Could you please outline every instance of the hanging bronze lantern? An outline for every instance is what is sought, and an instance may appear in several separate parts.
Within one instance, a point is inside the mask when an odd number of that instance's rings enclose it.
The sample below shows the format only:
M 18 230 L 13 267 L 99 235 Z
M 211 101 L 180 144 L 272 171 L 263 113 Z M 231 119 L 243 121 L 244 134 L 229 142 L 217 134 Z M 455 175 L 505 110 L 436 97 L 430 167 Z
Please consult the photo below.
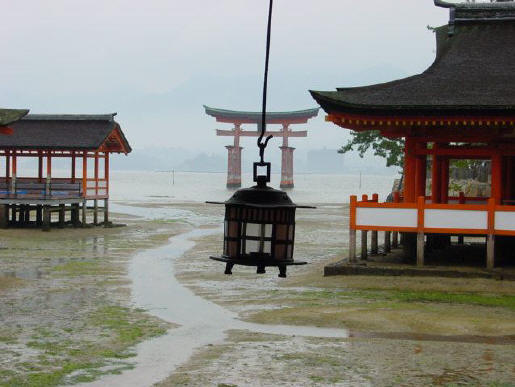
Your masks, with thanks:
M 264 151 L 272 135 L 268 136 L 264 142 L 262 141 L 266 131 L 266 108 L 268 69 L 270 46 L 272 12 L 273 0 L 269 0 L 269 6 L 266 50 L 261 125 L 261 132 L 257 142 L 261 161 L 254 163 L 253 172 L 253 180 L 258 184 L 250 188 L 240 189 L 226 202 L 216 204 L 225 204 L 224 243 L 222 256 L 209 258 L 226 263 L 225 274 L 232 274 L 232 269 L 235 264 L 250 266 L 257 266 L 257 274 L 264 274 L 266 266 L 277 266 L 279 270 L 279 277 L 286 278 L 286 266 L 291 265 L 301 265 L 307 262 L 297 262 L 293 260 L 295 225 L 295 214 L 296 208 L 314 208 L 305 206 L 298 206 L 292 202 L 286 193 L 267 186 L 270 181 L 271 164 L 264 161 Z M 262 169 L 266 169 L 264 174 L 258 172 Z
M 295 216 L 296 208 L 313 208 L 305 206 L 296 206 L 285 192 L 268 187 L 266 183 L 270 181 L 270 163 L 254 163 L 254 180 L 258 185 L 236 191 L 230 199 L 225 202 L 224 242 L 222 256 L 209 258 L 226 263 L 225 274 L 232 274 L 232 269 L 235 264 L 250 266 L 257 266 L 257 274 L 264 274 L 266 266 L 277 266 L 279 270 L 279 277 L 285 278 L 287 265 L 301 265 L 306 263 L 293 260 L 295 228 Z M 266 175 L 258 175 L 257 171 L 258 167 L 266 167 Z

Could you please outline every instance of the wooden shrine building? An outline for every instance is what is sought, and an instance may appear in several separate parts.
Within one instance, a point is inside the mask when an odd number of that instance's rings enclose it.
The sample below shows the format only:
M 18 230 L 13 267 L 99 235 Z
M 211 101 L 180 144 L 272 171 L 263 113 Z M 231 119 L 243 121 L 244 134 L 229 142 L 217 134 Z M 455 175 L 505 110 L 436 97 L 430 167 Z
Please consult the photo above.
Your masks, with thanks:
M 233 110 L 218 109 L 204 106 L 206 114 L 216 118 L 216 122 L 230 123 L 234 125 L 233 130 L 217 130 L 217 136 L 229 136 L 234 137 L 234 144 L 226 147 L 228 151 L 228 164 L 227 187 L 232 188 L 237 188 L 241 187 L 241 152 L 243 148 L 240 145 L 240 137 L 258 137 L 262 119 L 262 112 L 231 111 Z M 280 124 L 282 128 L 278 131 L 266 131 L 265 136 L 272 135 L 275 137 L 282 137 L 282 145 L 280 148 L 282 153 L 281 164 L 281 177 L 280 188 L 294 188 L 293 169 L 293 152 L 295 148 L 289 146 L 289 137 L 307 137 L 307 130 L 301 131 L 294 131 L 290 129 L 290 125 L 307 123 L 309 119 L 317 116 L 319 108 L 296 111 L 282 112 L 269 112 L 266 114 L 267 120 L 267 125 L 272 124 Z M 242 130 L 242 124 L 253 124 L 257 125 L 256 130 Z
M 29 114 L 20 120 L 10 124 L 11 135 L 0 135 L 0 164 L 3 159 L 0 176 L 0 227 L 35 224 L 46 229 L 50 228 L 52 212 L 58 212 L 58 224 L 63 227 L 66 222 L 76 225 L 85 225 L 87 209 L 93 209 L 93 223 L 98 225 L 98 201 L 103 200 L 104 225 L 108 225 L 109 173 L 109 154 L 114 153 L 129 153 L 131 149 L 119 125 L 114 119 L 115 114 L 95 115 L 55 115 Z M 59 158 L 59 166 L 66 165 L 65 177 L 61 174 L 58 178 L 53 173 L 52 162 Z M 21 159 L 32 159 L 26 165 L 23 176 L 18 166 Z M 66 213 L 71 215 L 66 221 Z M 93 207 L 87 207 L 92 201 Z
M 356 260 L 356 229 L 364 233 L 362 255 L 366 255 L 366 231 L 372 231 L 377 249 L 377 231 L 385 231 L 385 246 L 389 245 L 390 232 L 404 232 L 405 251 L 417 256 L 417 265 L 423 265 L 425 248 L 436 239 L 453 235 L 486 237 L 486 268 L 494 268 L 496 255 L 513 264 L 515 241 L 515 2 L 475 3 L 451 3 L 435 0 L 437 6 L 450 8 L 449 24 L 436 29 L 437 52 L 435 62 L 422 74 L 386 83 L 363 87 L 343 88 L 327 92 L 311 91 L 312 95 L 327 113 L 326 119 L 344 128 L 356 131 L 377 130 L 385 137 L 405 139 L 404 188 L 397 203 L 381 203 L 376 196 L 361 198 L 351 197 L 350 220 L 350 261 Z M 454 159 L 491 160 L 491 195 L 487 197 L 449 197 L 449 162 Z

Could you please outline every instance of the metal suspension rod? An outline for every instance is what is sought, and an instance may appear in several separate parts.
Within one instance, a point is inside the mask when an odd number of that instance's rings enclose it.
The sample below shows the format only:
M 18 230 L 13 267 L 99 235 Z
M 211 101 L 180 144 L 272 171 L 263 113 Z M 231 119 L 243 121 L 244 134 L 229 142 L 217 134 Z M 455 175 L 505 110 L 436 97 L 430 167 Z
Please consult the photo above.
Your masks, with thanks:
M 257 141 L 258 146 L 260 151 L 260 160 L 262 164 L 264 161 L 264 152 L 269 140 L 274 136 L 269 135 L 263 144 L 262 140 L 266 131 L 266 115 L 267 93 L 268 74 L 269 60 L 270 47 L 271 33 L 272 11 L 273 5 L 273 0 L 270 0 L 269 5 L 267 32 L 266 50 L 264 79 L 263 90 L 262 112 L 261 129 L 261 133 Z

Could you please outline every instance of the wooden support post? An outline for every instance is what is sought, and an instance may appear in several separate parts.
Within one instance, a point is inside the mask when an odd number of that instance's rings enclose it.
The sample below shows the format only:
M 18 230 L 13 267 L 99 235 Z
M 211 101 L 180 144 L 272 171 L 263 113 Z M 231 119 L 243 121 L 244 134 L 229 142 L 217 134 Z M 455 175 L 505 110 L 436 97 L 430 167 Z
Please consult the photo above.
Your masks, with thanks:
M 356 263 L 356 228 L 355 230 L 356 222 L 356 210 L 357 198 L 354 194 L 350 197 L 349 229 L 349 263 Z
M 71 218 L 72 224 L 74 227 L 78 227 L 80 223 L 79 220 L 79 205 L 78 203 L 74 203 L 70 205 L 72 206 L 71 213 Z
M 424 239 L 425 237 L 423 232 L 418 232 L 417 235 L 417 266 L 421 267 L 424 266 L 424 247 L 425 243 Z
M 109 201 L 108 199 L 104 199 L 104 227 L 108 227 L 110 222 L 109 221 L 109 204 L 108 206 Z
M 65 204 L 60 204 L 59 207 L 59 226 L 60 228 L 64 228 L 65 224 Z
M 30 224 L 30 211 L 31 209 L 30 205 L 26 205 L 25 207 L 24 216 L 24 224 L 26 225 Z
M 496 201 L 493 197 L 488 200 L 488 232 L 486 244 L 487 255 L 486 259 L 486 263 L 487 269 L 492 270 L 495 266 L 495 238 L 494 234 L 495 230 L 495 209 Z M 493 178 L 493 172 L 492 174 L 492 180 Z
M 417 266 L 424 266 L 424 238 L 425 240 L 424 231 L 424 218 L 425 196 L 419 196 L 417 200 L 417 247 L 416 245 L 417 253 L 416 251 L 417 259 Z
M 361 259 L 366 260 L 368 256 L 368 245 L 367 247 L 368 241 L 367 230 L 362 230 L 361 233 Z
M 94 207 L 93 222 L 95 226 L 98 225 L 98 200 L 96 199 L 94 199 Z
M 41 226 L 42 224 L 42 205 L 37 205 L 36 208 L 36 224 L 37 226 Z
M 9 206 L 5 204 L 1 204 L 3 205 L 0 205 L 0 228 L 8 228 L 9 218 Z
M 392 248 L 397 249 L 399 246 L 399 233 L 397 232 L 393 232 L 392 237 Z
M 16 220 L 17 206 L 18 205 L 15 204 L 11 205 L 11 221 L 14 225 L 16 222 Z
M 82 227 L 86 227 L 87 225 L 87 201 L 88 200 L 84 199 L 82 205 Z
M 46 205 L 44 205 L 43 208 L 43 231 L 48 231 L 50 230 L 51 222 L 51 217 L 50 206 Z
M 385 231 L 384 234 L 384 253 L 386 254 L 391 252 L 391 232 L 389 231 Z
M 43 173 L 43 157 L 41 154 L 41 152 L 39 152 L 38 161 L 38 182 L 42 183 Z

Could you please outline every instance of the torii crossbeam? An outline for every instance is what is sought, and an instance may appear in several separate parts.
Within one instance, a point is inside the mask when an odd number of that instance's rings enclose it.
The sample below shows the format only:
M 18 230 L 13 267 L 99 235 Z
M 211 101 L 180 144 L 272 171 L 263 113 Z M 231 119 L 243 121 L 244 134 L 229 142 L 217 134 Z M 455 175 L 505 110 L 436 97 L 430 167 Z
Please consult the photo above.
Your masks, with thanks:
M 204 105 L 206 114 L 216 118 L 216 122 L 230 123 L 234 125 L 234 129 L 224 130 L 216 129 L 217 136 L 230 136 L 234 137 L 234 144 L 226 146 L 228 150 L 228 165 L 227 188 L 236 188 L 241 187 L 241 154 L 240 137 L 258 137 L 261 123 L 261 112 L 234 111 L 230 110 L 212 108 Z M 274 124 L 282 125 L 281 130 L 271 131 L 267 130 L 265 136 L 272 135 L 275 137 L 283 137 L 282 146 L 278 147 L 282 150 L 281 180 L 280 185 L 281 188 L 293 188 L 294 184 L 293 175 L 293 152 L 295 148 L 289 146 L 288 139 L 291 137 L 307 137 L 307 130 L 299 131 L 292 131 L 289 127 L 290 125 L 307 123 L 308 119 L 318 116 L 318 108 L 285 112 L 271 112 L 267 113 L 267 125 Z M 242 124 L 257 124 L 257 130 L 242 130 Z

